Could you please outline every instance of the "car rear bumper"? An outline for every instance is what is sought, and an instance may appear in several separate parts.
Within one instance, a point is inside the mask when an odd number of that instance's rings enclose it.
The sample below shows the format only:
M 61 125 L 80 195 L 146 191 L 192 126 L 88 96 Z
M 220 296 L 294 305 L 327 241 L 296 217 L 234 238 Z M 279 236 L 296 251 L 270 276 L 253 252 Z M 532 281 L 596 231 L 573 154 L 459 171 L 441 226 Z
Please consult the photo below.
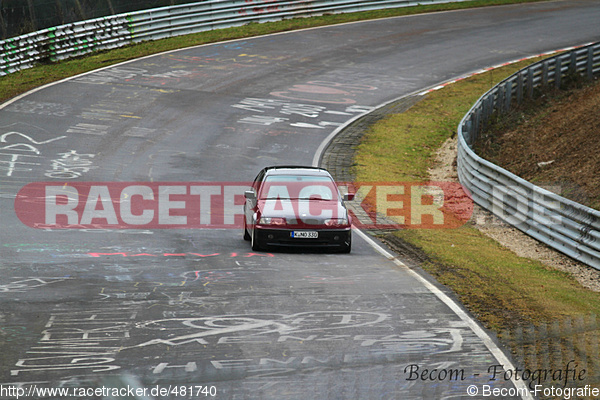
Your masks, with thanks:
M 328 229 L 281 229 L 265 228 L 257 226 L 255 230 L 255 242 L 261 247 L 269 247 L 273 246 L 286 247 L 304 247 L 327 248 L 345 248 L 351 245 L 351 228 L 335 229 L 336 228 Z M 292 232 L 297 232 L 299 231 L 309 231 L 318 232 L 318 238 L 298 238 L 292 237 Z

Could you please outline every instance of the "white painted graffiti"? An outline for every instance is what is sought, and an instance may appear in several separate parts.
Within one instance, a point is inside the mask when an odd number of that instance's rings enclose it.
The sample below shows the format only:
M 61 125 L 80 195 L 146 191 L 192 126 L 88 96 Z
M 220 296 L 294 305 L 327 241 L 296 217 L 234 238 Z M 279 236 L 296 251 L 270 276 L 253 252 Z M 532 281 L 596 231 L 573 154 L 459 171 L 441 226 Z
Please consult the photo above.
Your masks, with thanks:
M 82 123 L 71 126 L 67 131 L 67 133 L 71 133 L 98 136 L 104 136 L 108 134 L 111 128 L 111 125 Z M 146 138 L 155 135 L 169 135 L 171 132 L 167 130 L 163 130 L 134 126 L 129 128 L 122 133 L 122 136 L 138 138 Z M 90 114 L 86 115 L 90 117 Z
M 22 100 L 17 102 L 16 102 L 6 108 L 7 111 L 31 114 L 64 117 L 68 115 L 71 111 L 71 106 L 58 103 L 40 102 Z
M 256 115 L 254 116 L 246 117 L 238 121 L 241 123 L 257 125 L 268 126 L 278 123 L 283 122 L 288 120 L 288 118 L 265 116 Z
M 148 72 L 147 70 L 139 68 L 127 67 L 115 67 L 87 74 L 75 79 L 74 82 L 93 84 L 105 84 L 126 81 Z
M 153 73 L 144 68 L 124 67 L 115 67 L 87 74 L 78 78 L 74 79 L 74 82 L 89 84 L 95 84 L 99 85 L 108 84 L 128 83 L 136 80 L 140 80 L 146 82 L 154 82 L 162 84 L 168 81 L 178 81 L 183 78 L 192 78 L 200 74 L 195 70 L 177 69 L 173 69 L 163 72 L 159 72 Z M 177 61 L 185 61 L 183 58 Z M 160 90 L 164 92 L 172 90 Z M 153 89 L 149 89 L 146 91 L 153 91 Z
M 174 70 L 172 71 L 155 74 L 145 74 L 142 76 L 153 78 L 157 78 L 176 79 L 183 78 L 187 77 L 196 73 L 195 71 L 181 70 Z
M 26 279 L 21 279 L 5 284 L 0 284 L 0 293 L 6 293 L 25 292 L 54 283 L 62 282 L 67 280 L 70 278 L 24 278 Z
M 233 107 L 255 112 L 263 112 L 266 110 L 272 110 L 280 107 L 280 113 L 288 115 L 296 114 L 311 118 L 315 118 L 319 116 L 321 112 L 325 110 L 327 107 L 313 105 L 293 103 L 275 99 L 246 98 L 237 104 L 233 105 Z
M 282 91 L 270 92 L 271 96 L 293 101 L 312 102 L 323 104 L 331 104 L 344 105 L 357 104 L 354 98 L 358 94 L 377 90 L 378 88 L 374 86 L 362 84 L 328 81 L 310 81 L 303 84 L 296 84 L 286 90 Z
M 461 352 L 463 343 L 462 330 L 458 328 L 435 328 L 437 329 L 408 331 L 400 334 L 387 335 L 383 336 L 375 335 L 360 335 L 354 340 L 361 340 L 361 346 L 368 346 L 381 345 L 380 349 L 375 351 L 374 354 L 380 353 L 383 355 L 392 353 L 409 354 L 421 354 L 429 352 L 442 353 Z
M 153 339 L 131 347 L 143 347 L 161 344 L 173 346 L 195 343 L 204 345 L 208 344 L 208 340 L 231 334 L 253 336 L 260 336 L 270 334 L 276 334 L 282 337 L 302 332 L 336 330 L 376 325 L 389 318 L 387 314 L 368 312 L 355 312 L 342 311 L 338 312 L 307 312 L 288 315 L 254 315 L 176 318 L 152 321 L 137 324 L 137 328 L 150 329 L 174 333 L 182 330 L 187 332 L 167 339 Z
M 168 302 L 169 305 L 174 306 L 172 305 L 181 306 L 186 305 L 201 306 L 205 305 L 207 301 L 206 297 L 198 297 L 192 296 L 193 292 L 185 292 L 181 292 L 175 296 L 171 296 L 167 293 L 161 293 L 169 299 Z M 225 299 L 221 300 L 225 303 Z M 212 298 L 209 300 L 214 301 Z
M 43 146 L 52 142 L 66 138 L 66 136 L 60 136 L 45 140 L 37 140 L 26 134 L 14 131 L 10 131 L 0 135 L 0 166 L 0 171 L 5 171 L 7 176 L 12 176 L 18 172 L 26 172 L 33 171 L 33 166 L 42 165 L 38 162 L 41 155 Z
M 73 371 L 93 373 L 115 370 L 122 367 L 114 363 L 119 350 L 121 341 L 129 338 L 129 332 L 137 313 L 136 307 L 128 307 L 109 310 L 101 309 L 76 312 L 55 313 L 51 315 L 42 332 L 42 337 L 35 346 L 28 349 L 26 358 L 19 358 L 11 372 L 11 376 L 18 376 L 24 373 L 42 373 L 46 374 L 50 371 Z
M 286 123 L 290 126 L 299 128 L 318 129 L 324 129 L 329 126 L 341 126 L 343 122 L 322 121 L 314 122 L 305 122 L 293 119 L 298 117 L 315 119 L 326 115 L 330 117 L 337 116 L 348 117 L 370 111 L 374 108 L 364 106 L 352 105 L 345 107 L 343 111 L 339 110 L 329 110 L 324 106 L 291 102 L 277 99 L 247 98 L 236 104 L 232 105 L 232 107 L 255 113 L 264 113 L 258 115 L 253 115 L 241 118 L 238 123 L 268 126 L 280 123 Z M 265 113 L 276 113 L 276 115 L 266 115 Z
M 51 165 L 52 169 L 45 172 L 44 176 L 57 179 L 72 179 L 80 177 L 83 174 L 97 167 L 92 165 L 92 160 L 89 158 L 95 158 L 95 154 L 78 154 L 76 150 L 71 150 L 67 152 L 58 154 L 59 158 L 52 160 Z
M 107 125 L 95 124 L 80 123 L 70 127 L 67 131 L 67 133 L 86 134 L 88 135 L 103 136 L 107 134 L 111 126 Z
M 105 128 L 107 122 L 120 121 L 136 121 L 142 119 L 143 109 L 148 106 L 159 97 L 162 93 L 172 93 L 173 90 L 154 89 L 141 88 L 137 89 L 116 87 L 112 87 L 110 91 L 103 96 L 98 102 L 84 108 L 77 116 L 89 122 L 71 127 L 71 129 L 82 131 L 81 133 L 103 135 L 109 131 Z
M 164 361 L 154 366 L 152 374 L 161 374 L 167 370 L 179 369 L 188 372 L 206 369 L 207 365 L 218 371 L 244 370 L 246 374 L 254 376 L 266 376 L 283 374 L 305 368 L 324 366 L 363 363 L 366 357 L 372 362 L 376 360 L 405 360 L 408 353 L 422 356 L 426 354 L 440 354 L 454 352 L 464 352 L 462 331 L 458 328 L 434 328 L 436 329 L 408 331 L 397 334 L 379 335 L 351 335 L 340 332 L 336 334 L 313 331 L 309 333 L 298 333 L 281 335 L 274 342 L 270 336 L 257 334 L 246 336 L 241 335 L 237 332 L 230 336 L 223 335 L 218 338 L 216 344 L 221 345 L 275 345 L 279 343 L 304 344 L 329 342 L 333 346 L 338 342 L 348 349 L 348 343 L 356 344 L 368 352 L 356 351 L 352 353 L 321 353 L 314 355 L 307 354 L 268 358 L 263 356 L 259 358 L 227 358 L 205 357 L 176 364 Z M 205 346 L 210 338 L 205 336 Z

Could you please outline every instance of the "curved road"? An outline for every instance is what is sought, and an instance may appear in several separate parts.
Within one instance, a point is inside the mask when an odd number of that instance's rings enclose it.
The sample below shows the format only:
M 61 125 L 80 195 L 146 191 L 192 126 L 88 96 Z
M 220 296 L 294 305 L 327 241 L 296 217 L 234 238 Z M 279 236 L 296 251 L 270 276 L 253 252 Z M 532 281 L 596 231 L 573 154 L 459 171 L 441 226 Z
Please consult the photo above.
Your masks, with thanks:
M 600 4 L 595 1 L 559 1 L 396 18 L 314 29 L 198 47 L 153 56 L 76 77 L 17 98 L 0 109 L 0 205 L 1 209 L 0 282 L 0 383 L 5 387 L 38 388 L 49 387 L 81 388 L 136 383 L 145 389 L 183 385 L 186 393 L 151 393 L 153 398 L 204 398 L 199 386 L 214 386 L 218 399 L 431 399 L 466 398 L 469 384 L 514 391 L 514 382 L 491 376 L 490 367 L 503 363 L 503 354 L 461 310 L 407 268 L 388 259 L 357 235 L 350 255 L 293 252 L 253 253 L 238 229 L 47 230 L 26 227 L 15 216 L 14 194 L 30 182 L 249 182 L 261 167 L 273 164 L 310 164 L 320 143 L 339 126 L 385 102 L 481 68 L 559 48 L 595 41 L 600 37 Z

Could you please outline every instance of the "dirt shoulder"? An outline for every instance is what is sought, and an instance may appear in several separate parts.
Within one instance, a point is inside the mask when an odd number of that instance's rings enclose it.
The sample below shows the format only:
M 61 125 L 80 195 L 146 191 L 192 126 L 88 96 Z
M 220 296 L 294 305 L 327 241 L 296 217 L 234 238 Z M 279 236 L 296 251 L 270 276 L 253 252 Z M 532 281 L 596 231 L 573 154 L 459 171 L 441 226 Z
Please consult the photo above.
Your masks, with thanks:
M 474 204 L 474 210 L 472 220 L 474 226 L 487 236 L 493 239 L 519 256 L 539 261 L 548 266 L 569 273 L 584 287 L 600 293 L 600 271 L 572 259 L 536 240 L 496 218 L 489 212 Z M 437 153 L 435 165 L 430 171 L 432 181 L 458 181 L 456 170 L 456 150 L 457 142 L 454 138 L 446 141 Z
M 540 186 L 546 186 L 565 197 L 593 208 L 600 209 L 600 81 L 589 83 L 579 83 L 576 88 L 568 91 L 549 91 L 534 101 L 528 102 L 495 125 L 477 144 L 477 153 L 481 156 L 519 176 Z

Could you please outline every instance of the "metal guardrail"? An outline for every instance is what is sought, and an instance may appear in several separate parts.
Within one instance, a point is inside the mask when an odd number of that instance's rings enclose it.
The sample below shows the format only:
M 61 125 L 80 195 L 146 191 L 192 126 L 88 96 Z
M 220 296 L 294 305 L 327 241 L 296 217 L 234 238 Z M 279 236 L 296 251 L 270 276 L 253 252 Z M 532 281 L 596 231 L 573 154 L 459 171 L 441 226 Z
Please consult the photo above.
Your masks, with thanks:
M 130 22 L 127 15 L 120 15 L 83 21 L 42 30 L 0 41 L 0 76 L 15 72 L 19 70 L 29 68 L 38 63 L 53 62 L 72 57 L 84 55 L 94 51 L 112 49 L 131 43 L 131 32 Z
M 458 173 L 460 181 L 471 193 L 474 201 L 497 216 L 534 238 L 559 251 L 596 269 L 600 269 L 600 212 L 567 199 L 531 183 L 481 158 L 472 150 L 472 146 L 486 127 L 495 113 L 503 113 L 510 109 L 512 105 L 520 103 L 526 96 L 532 97 L 536 88 L 548 85 L 560 86 L 565 78 L 574 74 L 584 75 L 590 78 L 600 75 L 600 43 L 595 43 L 536 63 L 516 73 L 493 88 L 481 97 L 464 117 L 458 127 Z
M 83 21 L 59 26 L 0 41 L 0 76 L 31 67 L 37 63 L 58 61 L 66 58 L 80 56 L 94 51 L 114 48 L 141 41 L 152 40 L 210 30 L 244 25 L 253 22 L 258 23 L 292 18 L 316 16 L 328 13 L 343 13 L 420 5 L 459 2 L 467 0 L 423 0 L 419 1 L 403 0 L 209 0 L 201 2 L 158 8 Z

